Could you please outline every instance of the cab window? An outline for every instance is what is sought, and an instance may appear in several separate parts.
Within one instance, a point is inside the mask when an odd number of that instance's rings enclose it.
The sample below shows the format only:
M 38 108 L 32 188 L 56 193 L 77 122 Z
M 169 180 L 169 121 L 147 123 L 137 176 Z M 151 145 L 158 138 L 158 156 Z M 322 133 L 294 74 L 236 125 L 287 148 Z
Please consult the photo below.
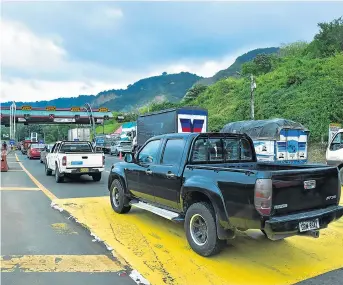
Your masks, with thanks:
M 143 147 L 138 156 L 138 159 L 139 163 L 149 164 L 156 163 L 157 161 L 157 157 L 160 144 L 160 140 L 153 140 L 148 143 Z
M 337 133 L 334 138 L 330 146 L 330 150 L 334 150 L 332 151 L 338 150 L 343 148 L 343 133 L 341 132 L 339 133 Z

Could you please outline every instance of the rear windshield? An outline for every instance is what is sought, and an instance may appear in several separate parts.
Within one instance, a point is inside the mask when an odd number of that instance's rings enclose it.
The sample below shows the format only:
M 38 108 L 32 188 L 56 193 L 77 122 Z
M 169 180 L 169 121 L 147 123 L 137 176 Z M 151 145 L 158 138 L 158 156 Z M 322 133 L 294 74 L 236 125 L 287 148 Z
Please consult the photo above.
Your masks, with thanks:
M 38 144 L 31 144 L 31 149 L 43 149 L 44 147 L 44 145 Z
M 61 152 L 65 152 L 90 153 L 92 152 L 92 148 L 91 148 L 90 144 L 86 143 L 65 143 L 61 146 L 60 151 Z
M 120 142 L 120 145 L 130 145 L 132 143 L 130 142 Z
M 222 162 L 243 161 L 253 161 L 253 156 L 252 147 L 247 139 L 243 138 L 198 138 L 194 143 L 192 152 L 191 161 L 194 162 L 214 162 L 218 163 Z

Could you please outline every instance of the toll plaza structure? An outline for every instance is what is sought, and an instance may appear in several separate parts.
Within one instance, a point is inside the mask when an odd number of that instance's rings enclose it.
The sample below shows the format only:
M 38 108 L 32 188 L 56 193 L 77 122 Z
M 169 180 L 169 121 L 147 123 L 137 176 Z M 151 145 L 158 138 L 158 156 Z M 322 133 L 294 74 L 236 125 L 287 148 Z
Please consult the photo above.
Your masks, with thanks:
M 55 106 L 39 107 L 33 107 L 28 105 L 18 106 L 15 107 L 14 116 L 15 123 L 23 123 L 24 125 L 35 124 L 90 124 L 90 120 L 95 124 L 103 124 L 105 120 L 113 118 L 113 114 L 106 108 L 99 108 L 93 109 L 88 105 L 84 107 L 56 108 Z M 10 107 L 1 106 L 0 108 L 1 116 L 0 114 L 1 121 L 1 125 L 10 126 L 11 118 L 13 116 L 13 112 Z

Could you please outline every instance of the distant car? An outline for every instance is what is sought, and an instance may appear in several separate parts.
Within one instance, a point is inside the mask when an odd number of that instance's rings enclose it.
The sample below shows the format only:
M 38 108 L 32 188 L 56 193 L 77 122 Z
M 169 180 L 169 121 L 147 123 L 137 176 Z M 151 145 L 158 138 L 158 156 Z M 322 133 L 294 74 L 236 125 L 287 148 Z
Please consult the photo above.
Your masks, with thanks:
M 111 155 L 117 155 L 117 157 L 120 153 L 121 152 L 123 154 L 128 153 L 132 151 L 132 143 L 129 141 L 118 141 L 111 145 Z
M 41 152 L 43 150 L 44 146 L 43 144 L 31 144 L 30 147 L 27 152 L 27 156 L 29 159 L 40 158 Z
M 46 162 L 46 158 L 47 154 L 51 152 L 51 150 L 54 145 L 45 145 L 42 151 L 41 150 L 40 158 L 40 162 L 45 164 Z
M 337 166 L 339 170 L 339 174 L 342 187 L 343 185 L 343 129 L 340 129 L 335 135 L 331 141 L 331 142 L 328 147 L 326 153 L 326 163 L 331 166 Z

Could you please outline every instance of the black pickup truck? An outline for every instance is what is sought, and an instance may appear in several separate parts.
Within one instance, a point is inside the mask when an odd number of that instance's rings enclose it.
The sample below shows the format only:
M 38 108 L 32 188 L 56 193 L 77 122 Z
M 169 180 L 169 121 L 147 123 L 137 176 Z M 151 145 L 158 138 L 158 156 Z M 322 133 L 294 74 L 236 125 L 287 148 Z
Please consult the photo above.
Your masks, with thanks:
M 319 230 L 327 227 L 329 223 L 340 218 L 343 214 L 343 207 L 339 205 L 341 190 L 337 168 L 323 165 L 288 165 L 257 162 L 252 140 L 245 135 L 221 133 L 168 134 L 154 137 L 147 141 L 136 155 L 127 154 L 124 161 L 112 166 L 108 182 L 111 203 L 115 212 L 122 214 L 128 212 L 133 205 L 177 222 L 183 222 L 189 244 L 195 252 L 206 257 L 219 252 L 226 239 L 233 239 L 237 230 L 259 229 L 272 241 L 295 235 L 319 236 Z

